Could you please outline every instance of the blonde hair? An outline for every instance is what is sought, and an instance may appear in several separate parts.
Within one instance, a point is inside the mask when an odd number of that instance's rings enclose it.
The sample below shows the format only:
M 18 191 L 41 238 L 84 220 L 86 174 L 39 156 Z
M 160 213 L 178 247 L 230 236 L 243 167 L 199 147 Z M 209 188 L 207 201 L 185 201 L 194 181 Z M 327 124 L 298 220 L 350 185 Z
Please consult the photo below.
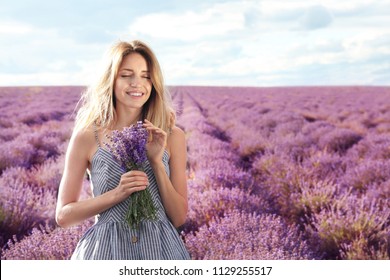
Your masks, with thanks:
M 174 124 L 175 116 L 175 111 L 173 110 L 171 97 L 169 92 L 165 86 L 161 69 L 157 59 L 151 48 L 144 43 L 138 40 L 128 42 L 120 41 L 112 46 L 108 53 L 108 59 L 101 75 L 95 84 L 87 88 L 83 93 L 79 103 L 78 110 L 75 121 L 75 130 L 80 130 L 88 128 L 95 123 L 99 127 L 104 128 L 108 128 L 112 127 L 116 120 L 114 87 L 114 83 L 118 73 L 119 68 L 124 58 L 128 55 L 135 52 L 143 56 L 147 63 L 152 83 L 152 87 L 151 94 L 148 100 L 144 105 L 142 109 L 142 119 L 147 119 L 155 125 L 167 132 L 171 130 Z

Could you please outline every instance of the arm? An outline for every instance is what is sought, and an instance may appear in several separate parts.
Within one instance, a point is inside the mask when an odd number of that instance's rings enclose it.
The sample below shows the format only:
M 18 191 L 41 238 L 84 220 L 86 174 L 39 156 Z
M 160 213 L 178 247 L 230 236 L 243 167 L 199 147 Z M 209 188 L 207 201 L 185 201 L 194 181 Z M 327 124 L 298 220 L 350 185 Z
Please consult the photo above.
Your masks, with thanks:
M 187 156 L 185 136 L 184 132 L 179 127 L 174 127 L 167 140 L 167 149 L 170 153 L 170 159 L 169 163 L 170 169 L 170 177 L 166 174 L 164 166 L 160 157 L 153 158 L 152 156 L 149 156 L 149 160 L 154 172 L 163 204 L 167 215 L 175 227 L 179 227 L 185 222 L 188 209 L 187 192 L 186 165 Z M 152 135 L 155 140 L 160 134 L 166 137 L 166 133 L 156 128 L 149 128 L 149 130 L 158 135 Z
M 62 227 L 68 227 L 81 222 L 100 213 L 127 198 L 132 193 L 146 188 L 147 182 L 147 177 L 145 173 L 137 171 L 133 171 L 123 174 L 118 187 L 99 196 L 80 201 L 79 200 L 83 180 L 91 155 L 91 147 L 96 147 L 93 132 L 87 131 L 79 132 L 73 134 L 69 144 L 66 156 L 64 170 L 59 189 L 56 211 L 56 222 Z

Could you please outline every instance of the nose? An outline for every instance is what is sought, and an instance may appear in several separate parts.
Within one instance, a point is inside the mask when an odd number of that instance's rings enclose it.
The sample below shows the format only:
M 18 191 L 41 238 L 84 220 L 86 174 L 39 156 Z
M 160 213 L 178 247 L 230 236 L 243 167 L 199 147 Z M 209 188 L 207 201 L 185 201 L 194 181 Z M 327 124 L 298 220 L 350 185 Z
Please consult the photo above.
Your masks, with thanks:
M 141 77 L 133 76 L 130 80 L 130 85 L 131 87 L 135 87 L 135 88 L 140 86 L 141 85 L 141 81 L 142 81 Z

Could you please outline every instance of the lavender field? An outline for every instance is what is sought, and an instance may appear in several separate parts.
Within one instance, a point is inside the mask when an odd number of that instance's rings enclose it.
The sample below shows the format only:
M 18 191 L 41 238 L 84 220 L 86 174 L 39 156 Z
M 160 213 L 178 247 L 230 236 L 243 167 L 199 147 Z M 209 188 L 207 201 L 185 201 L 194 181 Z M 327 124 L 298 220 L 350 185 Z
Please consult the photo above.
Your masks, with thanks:
M 188 148 L 188 170 L 189 211 L 187 222 L 179 229 L 193 259 L 372 259 L 390 259 L 390 87 L 303 87 L 281 88 L 195 87 L 171 87 L 172 95 L 178 110 L 178 125 L 186 132 Z M 54 218 L 57 191 L 64 162 L 64 155 L 72 129 L 74 112 L 82 87 L 23 87 L 19 88 L 0 88 L 0 235 L 1 259 L 68 259 L 81 235 L 93 223 L 92 219 L 78 226 L 67 229 L 57 228 Z M 83 199 L 91 195 L 89 181 L 85 177 Z

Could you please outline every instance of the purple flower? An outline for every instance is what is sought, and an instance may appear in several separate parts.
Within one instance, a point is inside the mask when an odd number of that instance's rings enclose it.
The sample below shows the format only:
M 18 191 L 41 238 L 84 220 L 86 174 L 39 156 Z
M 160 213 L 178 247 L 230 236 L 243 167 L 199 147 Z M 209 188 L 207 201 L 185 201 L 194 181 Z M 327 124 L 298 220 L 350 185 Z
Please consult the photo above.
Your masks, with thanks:
M 146 147 L 148 136 L 146 129 L 144 129 L 141 122 L 137 122 L 137 124 L 129 127 L 124 128 L 122 131 L 115 130 L 108 138 L 110 139 L 111 143 L 106 143 L 106 146 L 109 150 L 114 156 L 116 160 L 120 163 L 124 171 L 128 171 L 134 169 L 140 169 L 147 160 Z
M 108 149 L 121 166 L 124 172 L 132 170 L 143 170 L 144 166 L 147 161 L 146 145 L 148 138 L 148 134 L 145 128 L 143 128 L 141 120 L 136 124 L 125 128 L 121 131 L 115 130 L 112 134 L 107 136 L 110 142 L 105 144 Z M 155 219 L 157 210 L 154 204 L 150 193 L 148 189 L 142 191 L 136 192 L 131 195 L 131 202 L 126 217 L 127 222 L 132 226 L 137 227 L 142 219 Z

